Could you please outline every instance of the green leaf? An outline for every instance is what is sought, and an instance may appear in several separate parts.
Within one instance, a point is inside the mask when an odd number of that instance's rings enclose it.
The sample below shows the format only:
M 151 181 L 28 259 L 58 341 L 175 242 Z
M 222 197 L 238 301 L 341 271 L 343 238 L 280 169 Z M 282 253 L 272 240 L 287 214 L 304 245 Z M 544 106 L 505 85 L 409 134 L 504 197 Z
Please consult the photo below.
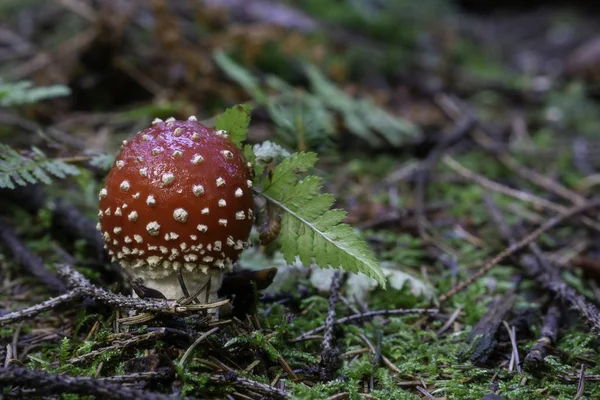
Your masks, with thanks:
M 242 66 L 236 63 L 227 55 L 223 51 L 219 50 L 213 53 L 213 58 L 216 64 L 226 73 L 229 78 L 233 80 L 241 86 L 260 103 L 264 102 L 266 99 L 266 95 L 263 90 L 259 86 L 259 82 L 249 71 Z
M 265 178 L 262 183 L 261 186 L 265 192 L 270 191 L 274 193 L 279 193 L 287 190 L 291 188 L 297 180 L 296 174 L 305 172 L 315 164 L 317 160 L 317 156 L 316 153 L 308 152 L 302 152 L 300 153 L 295 153 L 281 162 L 275 169 L 271 178 Z
M 364 140 L 372 147 L 379 148 L 388 145 L 399 147 L 420 134 L 418 128 L 406 120 L 389 113 L 367 98 L 354 98 L 324 75 L 314 64 L 304 64 L 304 72 L 310 82 L 311 92 L 300 90 L 274 75 L 267 75 L 259 79 L 248 69 L 237 63 L 222 51 L 216 51 L 213 56 L 216 63 L 228 76 L 242 87 L 253 99 L 254 103 L 265 108 L 277 128 L 276 132 L 281 142 L 291 148 L 302 150 L 328 147 L 332 143 L 328 140 L 335 132 L 336 113 L 341 117 L 348 132 Z
M 242 104 L 226 109 L 227 110 L 216 118 L 215 125 L 216 130 L 226 130 L 231 141 L 241 148 L 241 144 L 246 138 L 251 117 L 252 106 L 246 104 Z
M 323 102 L 326 106 L 340 113 L 343 117 L 344 123 L 350 132 L 366 141 L 373 147 L 380 147 L 387 144 L 397 147 L 402 146 L 407 139 L 413 139 L 419 135 L 418 128 L 406 120 L 394 116 L 378 106 L 372 101 L 368 99 L 354 99 L 328 79 L 315 65 L 305 64 L 304 70 L 311 84 L 313 91 Z
M 309 176 L 299 181 L 297 176 L 312 167 L 316 161 L 316 155 L 312 153 L 294 153 L 278 165 L 270 178 L 263 179 L 260 194 L 273 204 L 283 211 L 280 234 L 281 250 L 286 261 L 291 265 L 297 257 L 305 264 L 315 263 L 322 268 L 339 268 L 356 273 L 363 273 L 379 282 L 383 288 L 386 284 L 385 276 L 369 247 L 350 226 L 342 223 L 346 215 L 346 211 L 330 208 L 334 202 L 333 195 L 320 193 L 322 179 L 315 176 Z
M 52 183 L 51 175 L 62 179 L 69 175 L 76 175 L 80 173 L 79 169 L 58 159 L 49 159 L 40 149 L 33 147 L 27 155 L 23 155 L 6 145 L 0 144 L 0 188 L 4 188 L 15 189 L 15 184 L 21 186 L 25 186 L 29 184 L 43 183 L 48 184 Z
M 327 105 L 318 97 L 282 86 L 282 91 L 279 96 L 267 98 L 266 109 L 277 128 L 276 134 L 281 137 L 280 141 L 291 148 L 304 149 L 313 149 L 331 146 L 330 138 L 335 134 L 335 119 L 333 114 L 327 110 Z
M 31 81 L 3 82 L 0 78 L 0 106 L 14 106 L 35 103 L 42 100 L 65 96 L 69 95 L 71 93 L 68 87 L 61 85 L 57 85 L 42 87 L 34 87 Z

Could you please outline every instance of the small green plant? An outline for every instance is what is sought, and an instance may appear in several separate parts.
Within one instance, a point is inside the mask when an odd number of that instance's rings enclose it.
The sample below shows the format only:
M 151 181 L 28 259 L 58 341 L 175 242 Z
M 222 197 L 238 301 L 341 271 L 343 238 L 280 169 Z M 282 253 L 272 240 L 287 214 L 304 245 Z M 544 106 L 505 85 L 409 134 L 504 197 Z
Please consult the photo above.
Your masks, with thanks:
M 245 139 L 251 116 L 251 107 L 246 104 L 240 105 L 228 109 L 215 120 L 215 128 L 219 130 L 227 130 L 229 137 L 229 139 L 239 147 Z
M 385 287 L 385 278 L 369 248 L 350 226 L 341 223 L 347 214 L 344 210 L 330 209 L 335 200 L 332 195 L 320 193 L 321 177 L 309 176 L 297 181 L 298 174 L 305 172 L 314 165 L 317 159 L 315 153 L 295 153 L 277 165 L 272 175 L 263 179 L 260 186 L 262 190 L 259 194 L 283 213 L 280 238 L 282 252 L 287 262 L 292 263 L 297 255 L 305 265 L 310 265 L 313 261 L 322 268 L 341 266 L 345 269 L 356 273 L 361 272 L 375 279 Z
M 61 341 L 59 349 L 59 364 L 60 366 L 64 366 L 70 355 L 71 349 L 71 341 L 68 337 L 64 337 Z
M 61 85 L 55 85 L 44 87 L 34 87 L 32 82 L 28 81 L 8 82 L 3 82 L 0 78 L 0 105 L 5 107 L 23 105 L 35 103 L 39 101 L 59 97 L 70 95 L 70 90 L 68 87 Z
M 63 178 L 69 175 L 77 175 L 80 171 L 75 167 L 57 159 L 49 159 L 43 151 L 36 147 L 21 153 L 4 144 L 0 144 L 0 188 L 14 189 L 18 186 L 25 186 L 29 184 L 43 183 L 48 184 L 52 183 L 51 176 Z M 34 87 L 30 81 L 4 82 L 0 79 L 0 107 L 18 106 L 35 103 L 44 100 L 69 95 L 70 91 L 68 87 L 61 85 L 56 85 L 44 87 Z
M 316 66 L 309 64 L 303 65 L 303 71 L 310 84 L 311 92 L 307 92 L 296 89 L 276 76 L 268 76 L 265 80 L 265 84 L 261 86 L 258 79 L 242 66 L 236 63 L 223 52 L 215 52 L 214 58 L 219 67 L 233 80 L 241 86 L 252 96 L 255 103 L 265 107 L 270 117 L 278 128 L 277 132 L 284 145 L 301 150 L 318 149 L 333 134 L 336 117 L 340 116 L 349 132 L 369 143 L 372 147 L 379 148 L 390 145 L 396 147 L 403 145 L 406 141 L 415 139 L 420 133 L 417 127 L 405 120 L 392 115 L 367 98 L 355 98 L 350 96 L 327 78 Z
M 279 238 L 283 255 L 288 263 L 293 263 L 297 256 L 306 266 L 314 263 L 323 268 L 331 267 L 343 269 L 357 273 L 362 273 L 374 279 L 385 288 L 386 278 L 368 246 L 349 225 L 341 223 L 346 215 L 345 210 L 330 209 L 336 199 L 330 194 L 324 194 L 320 192 L 322 180 L 319 176 L 305 175 L 317 162 L 317 154 L 310 152 L 294 153 L 285 158 L 265 174 L 265 167 L 257 163 L 255 149 L 247 144 L 244 148 L 244 154 L 255 166 L 254 191 L 267 201 L 270 218 L 281 218 Z M 232 140 L 240 147 L 248 128 L 250 111 L 250 106 L 236 106 L 229 109 L 217 119 L 217 129 L 232 129 Z

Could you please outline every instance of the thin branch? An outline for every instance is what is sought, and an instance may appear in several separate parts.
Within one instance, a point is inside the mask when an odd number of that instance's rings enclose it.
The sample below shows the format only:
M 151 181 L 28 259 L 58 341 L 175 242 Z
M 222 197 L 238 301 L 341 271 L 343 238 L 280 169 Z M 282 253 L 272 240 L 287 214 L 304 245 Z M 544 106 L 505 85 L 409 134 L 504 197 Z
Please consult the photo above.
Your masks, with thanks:
M 484 188 L 518 199 L 525 202 L 531 203 L 539 207 L 558 212 L 566 212 L 567 208 L 561 205 L 556 204 L 538 196 L 529 193 L 524 191 L 514 189 L 491 180 L 468 169 L 453 158 L 447 155 L 443 159 L 444 164 L 445 164 L 463 177 L 478 184 Z
M 250 390 L 265 396 L 269 399 L 273 399 L 278 400 L 291 398 L 291 394 L 284 390 L 278 389 L 269 385 L 238 376 L 233 373 L 223 375 L 213 375 L 210 377 L 210 381 L 217 383 L 227 384 L 247 390 Z
M 204 333 L 194 341 L 194 343 L 187 349 L 179 362 L 179 365 L 182 366 L 184 365 L 187 359 L 195 348 L 205 339 L 220 329 L 221 328 L 217 326 Z
M 133 298 L 109 292 L 93 285 L 78 272 L 67 265 L 57 263 L 56 267 L 59 274 L 66 282 L 68 287 L 74 287 L 70 291 L 63 295 L 48 300 L 40 304 L 13 312 L 0 317 L 0 326 L 18 322 L 25 319 L 30 318 L 63 305 L 84 297 L 90 297 L 99 302 L 110 306 L 129 309 L 149 314 L 163 313 L 174 314 L 203 310 L 218 307 L 228 302 L 228 300 L 223 300 L 215 303 L 207 304 L 196 304 L 182 305 L 173 300 L 155 299 L 151 298 L 147 299 Z
M 69 364 L 77 364 L 99 356 L 104 353 L 115 350 L 121 350 L 140 343 L 157 340 L 165 336 L 166 332 L 165 327 L 151 332 L 133 337 L 118 343 L 89 352 L 77 357 L 72 358 L 66 361 Z M 56 363 L 50 364 L 55 365 Z
M 254 20 L 266 25 L 273 25 L 288 29 L 297 30 L 304 33 L 312 33 L 321 29 L 319 23 L 312 19 L 306 14 L 285 4 L 274 1 L 256 0 L 252 1 L 242 0 L 201 0 L 206 6 L 213 7 L 224 8 L 233 13 L 234 16 L 244 20 Z
M 534 257 L 528 256 L 522 257 L 522 264 L 527 274 L 545 289 L 553 293 L 557 299 L 563 301 L 576 311 L 582 316 L 585 323 L 598 335 L 600 335 L 600 313 L 597 307 L 587 300 L 574 289 L 569 286 L 560 278 L 557 268 L 553 268 L 540 252 L 534 251 Z
M 544 322 L 538 342 L 530 349 L 524 360 L 524 366 L 530 370 L 538 368 L 543 363 L 547 353 L 547 346 L 551 346 L 555 343 L 558 336 L 559 323 L 561 318 L 561 313 L 558 305 L 555 301 L 547 310 Z
M 341 271 L 336 270 L 333 275 L 331 282 L 328 310 L 324 327 L 324 335 L 321 347 L 321 362 L 320 360 L 321 379 L 328 381 L 331 379 L 336 370 L 340 360 L 340 354 L 337 352 L 333 343 L 334 338 L 333 331 L 335 321 L 336 307 L 338 300 L 343 275 Z
M 107 382 L 117 384 L 134 383 L 138 383 L 141 381 L 149 381 L 166 380 L 174 378 L 174 371 L 165 369 L 158 371 L 153 371 L 139 372 L 123 375 L 119 375 L 97 378 L 98 381 Z
M 439 309 L 428 309 L 417 308 L 413 309 L 404 309 L 382 310 L 378 310 L 347 316 L 339 319 L 334 322 L 334 324 L 342 324 L 376 317 L 377 316 L 389 316 L 413 314 L 428 314 L 433 315 L 438 313 Z M 305 333 L 290 341 L 293 342 L 291 343 L 305 340 L 312 336 L 325 330 L 327 326 L 323 325 Z
M 574 216 L 593 208 L 600 206 L 600 199 L 594 199 L 580 206 L 573 207 L 563 214 L 555 217 L 547 221 L 521 240 L 511 245 L 507 248 L 485 263 L 483 267 L 476 272 L 468 279 L 453 288 L 439 298 L 440 303 L 448 300 L 458 293 L 466 288 L 486 274 L 498 263 L 520 251 L 537 239 L 541 235 L 554 228 L 565 221 Z
M 178 397 L 149 392 L 88 377 L 74 377 L 32 370 L 15 366 L 8 368 L 0 368 L 0 388 L 4 389 L 9 387 L 13 388 L 7 394 L 21 399 L 25 393 L 30 393 L 33 389 L 36 396 L 52 396 L 70 393 L 86 396 L 93 396 L 97 398 L 117 400 L 167 400 L 182 399 Z
M 435 146 L 424 161 L 419 166 L 415 174 L 416 183 L 415 192 L 415 214 L 419 235 L 424 239 L 428 239 L 429 237 L 425 230 L 425 199 L 426 185 L 428 178 L 430 172 L 443 156 L 446 151 L 452 146 L 461 140 L 470 130 L 474 126 L 475 120 L 472 118 L 468 118 L 463 121 L 458 122 L 451 132 L 442 136 L 442 138 Z
M 83 295 L 77 290 L 72 290 L 62 295 L 50 299 L 42 303 L 4 315 L 0 317 L 0 327 L 32 318 L 44 312 L 52 310 L 64 304 L 69 303 L 78 299 Z
M 498 230 L 502 237 L 511 245 L 515 244 L 516 241 L 513 235 L 500 210 L 497 206 L 492 196 L 488 192 L 483 196 L 484 204 L 489 214 L 493 221 L 494 225 Z
M 564 214 L 568 212 L 569 208 L 552 202 L 532 194 L 505 186 L 477 174 L 463 166 L 450 156 L 446 155 L 443 159 L 444 163 L 456 172 L 465 178 L 473 181 L 485 188 L 512 197 L 516 198 L 522 201 L 529 202 L 540 207 Z M 595 220 L 584 216 L 580 218 L 584 224 L 600 232 L 600 224 Z
M 540 174 L 536 171 L 528 168 L 518 163 L 518 161 L 507 152 L 503 152 L 498 155 L 498 159 L 507 167 L 515 172 L 524 179 L 528 180 L 540 187 L 550 192 L 560 196 L 569 201 L 575 205 L 581 205 L 585 202 L 585 198 L 577 193 L 567 188 L 555 181 L 545 176 Z
M 514 326 L 510 327 L 507 321 L 502 321 L 507 331 L 508 335 L 510 339 L 512 350 L 510 363 L 509 368 L 509 372 L 513 372 L 513 367 L 516 366 L 518 373 L 521 373 L 520 361 L 519 356 L 517 341 L 516 335 L 516 331 Z
M 48 291 L 53 294 L 60 294 L 66 292 L 67 289 L 63 282 L 47 269 L 42 259 L 30 251 L 15 234 L 12 228 L 0 223 L 0 241 L 12 254 L 16 262 L 24 268 L 28 275 L 32 275 L 45 285 Z
M 499 143 L 491 137 L 489 126 L 478 121 L 478 129 L 472 130 L 472 139 L 481 147 L 496 157 L 500 162 L 513 171 L 522 178 L 531 182 L 538 186 L 567 200 L 576 205 L 582 205 L 585 201 L 584 197 L 553 180 L 519 163 L 507 150 L 505 145 Z M 475 112 L 467 106 L 468 105 L 454 97 L 442 94 L 434 101 L 438 107 L 450 117 L 455 123 L 464 118 L 476 118 Z
M 574 400 L 578 400 L 583 396 L 585 389 L 585 364 L 582 363 L 580 369 L 578 384 L 577 389 L 578 389 L 576 395 L 574 396 Z

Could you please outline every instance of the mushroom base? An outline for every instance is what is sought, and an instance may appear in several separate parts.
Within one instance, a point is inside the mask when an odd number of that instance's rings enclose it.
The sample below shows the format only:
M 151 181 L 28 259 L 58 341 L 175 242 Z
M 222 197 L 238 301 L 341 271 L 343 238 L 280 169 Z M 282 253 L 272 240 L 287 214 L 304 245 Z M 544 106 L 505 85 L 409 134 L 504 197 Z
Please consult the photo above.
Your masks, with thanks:
M 197 297 L 201 303 L 214 302 L 219 300 L 217 293 L 223 283 L 224 270 L 216 269 L 208 269 L 207 274 L 197 270 L 192 272 L 186 270 L 182 270 L 182 276 L 186 287 L 190 295 L 194 294 L 210 280 L 210 287 L 208 291 L 208 301 L 206 288 Z M 142 280 L 142 284 L 146 287 L 160 291 L 166 298 L 176 300 L 185 297 L 180 285 L 176 272 L 171 273 L 163 276 L 157 276 L 156 274 L 146 273 L 139 268 L 134 268 L 126 267 L 125 269 L 133 278 Z M 138 297 L 135 293 L 133 297 Z

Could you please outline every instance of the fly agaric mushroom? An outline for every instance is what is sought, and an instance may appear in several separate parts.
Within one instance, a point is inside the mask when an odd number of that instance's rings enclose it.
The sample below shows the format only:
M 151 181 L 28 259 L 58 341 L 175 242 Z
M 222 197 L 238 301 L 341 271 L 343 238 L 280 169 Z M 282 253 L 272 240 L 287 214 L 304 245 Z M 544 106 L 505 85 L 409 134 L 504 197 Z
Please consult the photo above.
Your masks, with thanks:
M 99 193 L 100 206 L 98 228 L 102 234 L 109 253 L 121 266 L 146 287 L 157 290 L 169 299 L 178 299 L 184 296 L 178 278 L 179 270 L 190 293 L 194 293 L 210 281 L 210 293 L 201 294 L 198 299 L 215 301 L 225 273 L 229 272 L 242 250 L 248 247 L 248 239 L 253 221 L 252 171 L 239 149 L 229 139 L 226 131 L 216 131 L 200 124 L 194 116 L 185 121 L 155 119 L 151 127 L 138 133 L 130 141 L 125 141 L 108 176 L 105 187 Z

